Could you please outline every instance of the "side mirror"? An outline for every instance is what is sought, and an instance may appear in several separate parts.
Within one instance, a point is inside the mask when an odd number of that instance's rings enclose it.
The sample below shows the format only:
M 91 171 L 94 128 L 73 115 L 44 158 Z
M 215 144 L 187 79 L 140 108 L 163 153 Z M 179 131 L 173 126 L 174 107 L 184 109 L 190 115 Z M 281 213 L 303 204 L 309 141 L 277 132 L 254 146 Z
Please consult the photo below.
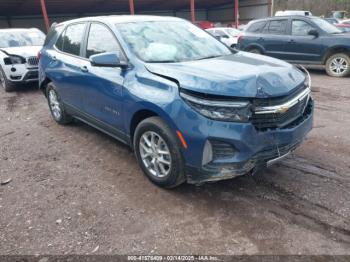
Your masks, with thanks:
M 318 37 L 319 35 L 318 31 L 316 29 L 312 29 L 308 31 L 308 35 L 311 35 L 315 37 Z
M 117 52 L 106 52 L 108 53 L 104 53 L 93 55 L 89 59 L 92 66 L 101 67 L 123 67 L 121 68 L 127 67 L 127 63 L 121 61 L 119 57 L 119 53 Z

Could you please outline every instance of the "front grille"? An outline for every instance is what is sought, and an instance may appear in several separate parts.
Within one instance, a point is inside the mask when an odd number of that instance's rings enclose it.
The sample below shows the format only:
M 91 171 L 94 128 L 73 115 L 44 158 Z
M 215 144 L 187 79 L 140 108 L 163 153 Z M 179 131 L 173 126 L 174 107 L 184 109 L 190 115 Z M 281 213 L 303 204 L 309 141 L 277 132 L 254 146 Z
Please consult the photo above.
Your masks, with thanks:
M 287 126 L 291 123 L 295 121 L 296 119 L 301 118 L 304 113 L 310 99 L 310 95 L 302 95 L 308 91 L 303 88 L 298 92 L 294 92 L 290 95 L 283 98 L 278 99 L 279 104 L 275 104 L 277 99 L 274 99 L 273 106 L 277 106 L 281 105 L 281 110 L 283 104 L 297 99 L 301 96 L 300 100 L 296 104 L 289 108 L 284 112 L 270 112 L 262 113 L 254 112 L 250 119 L 252 124 L 254 125 L 256 129 L 261 130 L 273 129 L 278 128 L 282 128 Z M 271 99 L 267 99 L 264 103 L 271 103 Z M 255 100 L 254 102 L 254 106 L 257 107 Z M 259 106 L 260 106 L 263 101 L 260 101 Z
M 36 57 L 35 56 L 27 58 L 27 63 L 32 66 L 37 66 L 39 62 L 39 59 Z
M 302 84 L 286 96 L 270 98 L 255 98 L 253 101 L 253 105 L 256 107 L 266 106 L 270 106 L 279 105 L 289 101 L 296 97 L 296 96 L 302 92 L 307 88 L 308 88 L 306 85 Z
M 287 112 L 283 113 L 279 113 L 257 114 L 253 114 L 251 118 L 251 120 L 253 124 L 257 129 L 276 128 L 282 127 L 294 121 L 294 120 L 302 115 L 309 97 L 305 97 L 305 98 L 289 109 Z

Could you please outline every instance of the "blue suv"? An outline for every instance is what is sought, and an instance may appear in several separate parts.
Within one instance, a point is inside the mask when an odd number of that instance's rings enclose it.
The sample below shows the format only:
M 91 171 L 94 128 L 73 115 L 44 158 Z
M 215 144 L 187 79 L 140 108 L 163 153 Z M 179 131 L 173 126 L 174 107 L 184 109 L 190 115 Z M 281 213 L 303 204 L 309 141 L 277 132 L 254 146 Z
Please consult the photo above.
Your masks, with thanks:
M 259 55 L 231 50 L 209 34 L 187 21 L 171 17 L 135 16 L 106 16 L 80 19 L 54 25 L 48 35 L 40 55 L 39 70 L 40 87 L 46 95 L 53 119 L 60 124 L 70 123 L 74 119 L 78 119 L 127 144 L 134 150 L 137 160 L 144 173 L 151 181 L 160 186 L 170 188 L 186 182 L 197 184 L 231 178 L 249 173 L 270 165 L 284 157 L 301 143 L 312 127 L 313 117 L 313 101 L 310 95 L 310 79 L 307 73 L 283 61 Z
M 341 30 L 325 20 L 318 17 L 302 16 L 289 16 L 285 17 L 276 17 L 252 21 L 248 25 L 244 33 L 240 35 L 237 47 L 241 50 L 270 56 L 290 62 L 300 64 L 321 65 L 325 66 L 326 71 L 330 76 L 339 77 L 345 77 L 350 75 L 350 34 L 343 33 Z

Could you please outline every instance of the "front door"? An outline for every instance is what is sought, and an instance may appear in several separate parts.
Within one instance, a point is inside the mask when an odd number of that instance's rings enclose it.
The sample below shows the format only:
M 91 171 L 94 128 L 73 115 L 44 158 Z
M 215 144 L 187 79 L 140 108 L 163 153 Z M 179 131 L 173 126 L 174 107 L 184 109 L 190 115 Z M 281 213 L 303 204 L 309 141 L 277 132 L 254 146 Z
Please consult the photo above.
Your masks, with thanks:
M 291 26 L 291 34 L 288 43 L 286 47 L 287 59 L 285 59 L 289 61 L 314 62 L 318 62 L 322 60 L 321 53 L 322 55 L 323 43 L 321 35 L 317 37 L 308 34 L 311 29 L 318 30 L 314 26 L 307 22 L 302 20 L 294 19 L 293 18 Z
M 84 88 L 84 92 L 82 92 L 84 105 L 84 112 L 91 116 L 95 120 L 107 125 L 124 133 L 123 126 L 122 101 L 125 69 L 117 67 L 100 67 L 92 66 L 88 59 L 90 56 L 107 52 L 119 52 L 121 60 L 125 59 L 118 42 L 113 32 L 104 24 L 93 22 L 90 26 L 86 44 L 86 48 L 84 56 L 86 57 L 83 67 L 85 72 Z

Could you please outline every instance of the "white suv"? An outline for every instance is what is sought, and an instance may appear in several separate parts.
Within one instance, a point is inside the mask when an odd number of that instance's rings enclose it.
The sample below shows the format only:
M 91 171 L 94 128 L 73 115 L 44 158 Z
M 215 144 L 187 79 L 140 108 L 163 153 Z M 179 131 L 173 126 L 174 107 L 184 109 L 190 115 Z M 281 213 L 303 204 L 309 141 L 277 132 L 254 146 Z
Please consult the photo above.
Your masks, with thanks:
M 45 36 L 39 29 L 33 28 L 31 29 L 0 29 L 0 82 L 3 88 L 8 92 L 14 90 L 16 84 L 38 81 L 38 53 L 44 44 Z

